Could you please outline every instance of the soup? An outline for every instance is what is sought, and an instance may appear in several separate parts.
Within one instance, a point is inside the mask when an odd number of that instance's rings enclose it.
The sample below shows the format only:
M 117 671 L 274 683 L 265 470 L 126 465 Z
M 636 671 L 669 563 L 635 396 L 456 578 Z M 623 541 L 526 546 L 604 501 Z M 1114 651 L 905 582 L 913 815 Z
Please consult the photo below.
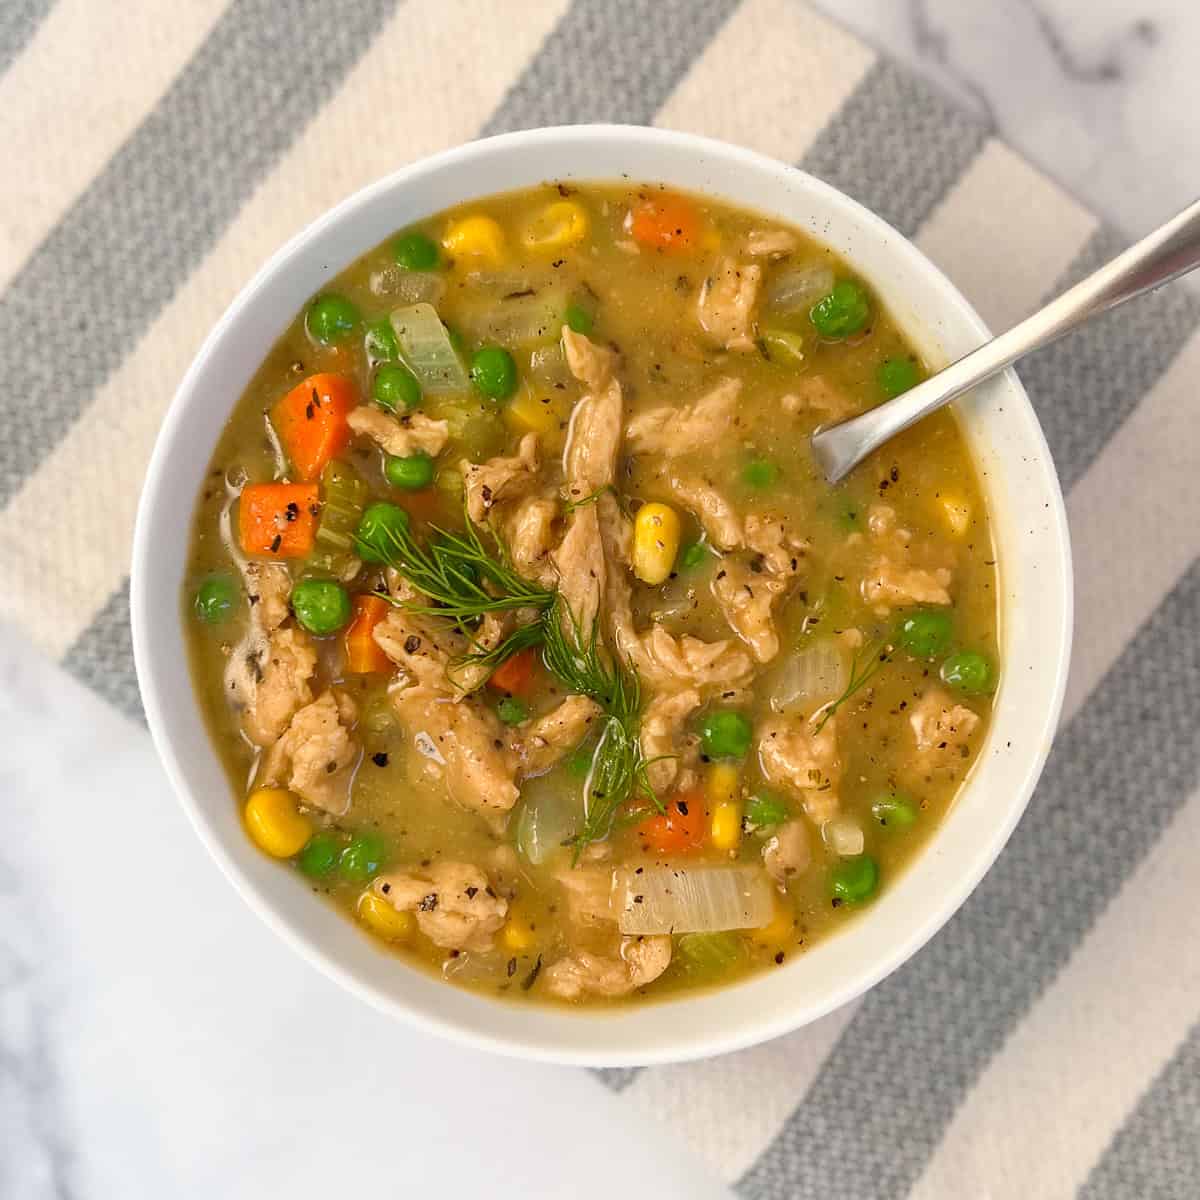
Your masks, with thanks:
M 785 963 L 863 912 L 932 836 L 981 749 L 997 675 L 996 564 L 984 501 L 954 417 L 941 412 L 897 439 L 838 487 L 828 486 L 811 460 L 810 434 L 913 386 L 926 370 L 869 286 L 824 246 L 768 217 L 658 187 L 553 185 L 466 204 L 400 233 L 347 268 L 295 318 L 244 392 L 220 440 L 196 510 L 185 597 L 195 684 L 249 835 L 381 948 L 462 986 L 524 1002 L 612 1005 L 725 983 Z

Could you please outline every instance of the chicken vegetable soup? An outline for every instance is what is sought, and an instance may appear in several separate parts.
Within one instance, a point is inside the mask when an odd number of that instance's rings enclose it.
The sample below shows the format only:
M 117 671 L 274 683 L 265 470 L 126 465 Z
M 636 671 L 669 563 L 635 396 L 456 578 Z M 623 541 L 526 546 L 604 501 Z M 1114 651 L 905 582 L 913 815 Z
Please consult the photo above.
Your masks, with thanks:
M 196 685 L 252 839 L 389 951 L 463 986 L 525 1002 L 614 1003 L 723 983 L 787 962 L 867 909 L 932 835 L 981 749 L 997 674 L 996 565 L 983 497 L 954 417 L 942 412 L 903 435 L 837 488 L 822 480 L 807 447 L 811 433 L 913 386 L 926 370 L 873 291 L 827 248 L 769 218 L 657 187 L 552 185 L 462 206 L 400 233 L 346 269 L 295 318 L 234 408 L 198 503 L 185 597 Z

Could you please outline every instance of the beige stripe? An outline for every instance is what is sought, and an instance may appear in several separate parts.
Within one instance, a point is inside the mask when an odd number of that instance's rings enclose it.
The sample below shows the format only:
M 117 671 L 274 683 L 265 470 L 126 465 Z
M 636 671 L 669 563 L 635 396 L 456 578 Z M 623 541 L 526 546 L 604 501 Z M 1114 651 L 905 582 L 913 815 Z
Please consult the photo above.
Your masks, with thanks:
M 1101 916 L 1060 975 L 1021 1024 L 957 1112 L 910 1200 L 979 1195 L 979 1181 L 987 1180 L 991 1197 L 1036 1200 L 1072 1196 L 1138 1097 L 1200 1016 L 1200 908 L 1195 901 L 1195 859 L 1200 840 L 1200 794 L 1194 794 Z M 1136 820 L 1137 796 L 1129 796 L 1130 820 Z
M 1068 501 L 1075 556 L 1076 608 L 1075 646 L 1066 702 L 1066 716 L 1073 714 L 1116 659 L 1135 632 L 1200 552 L 1200 489 L 1192 484 L 1200 475 L 1200 442 L 1195 413 L 1196 381 L 1200 376 L 1200 336 L 1197 332 L 1074 487 Z
M 58 0 L 22 55 L 0 79 L 0 143 L 6 150 L 3 215 L 0 219 L 0 286 L 2 290 L 109 158 L 151 110 L 209 32 L 225 6 L 225 0 L 191 0 L 165 9 L 160 0 L 124 0 L 117 4 L 99 4 L 92 0 Z
M 808 8 L 783 0 L 747 0 L 725 25 L 662 108 L 655 123 L 661 127 L 687 130 L 735 142 L 787 161 L 799 160 L 868 70 L 876 57 L 867 47 Z
M 994 138 L 984 148 L 927 220 L 916 240 L 919 247 L 950 276 L 993 329 L 999 332 L 1034 310 L 1097 228 L 1098 220 L 1056 185 Z
M 294 232 L 345 195 L 403 163 L 474 136 L 561 14 L 566 2 L 515 4 L 510 0 L 449 7 L 436 0 L 413 0 L 395 15 L 339 91 L 250 199 L 236 220 L 74 426 L 0 516 L 0 559 L 11 566 L 0 585 L 0 612 L 26 630 L 53 656 L 61 656 L 90 622 L 127 573 L 137 488 L 112 488 L 113 465 L 132 478 L 141 478 L 166 403 L 199 343 L 254 267 Z M 96 505 L 97 496 L 114 497 L 111 506 Z
M 748 1050 L 698 1062 L 652 1068 L 641 1073 L 625 1093 L 637 1107 L 680 1138 L 727 1183 L 736 1180 L 753 1164 L 800 1102 L 859 1005 L 856 1001 L 795 1033 Z

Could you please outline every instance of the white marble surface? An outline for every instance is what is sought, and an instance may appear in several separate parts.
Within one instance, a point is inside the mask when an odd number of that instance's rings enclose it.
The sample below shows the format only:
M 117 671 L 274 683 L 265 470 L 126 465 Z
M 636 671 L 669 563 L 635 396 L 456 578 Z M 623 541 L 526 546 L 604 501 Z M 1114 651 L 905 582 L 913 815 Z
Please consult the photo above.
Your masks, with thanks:
M 352 1195 L 532 1197 L 558 1193 L 565 1179 L 577 1197 L 611 1196 L 636 1179 L 639 1192 L 700 1197 L 722 1195 L 697 1165 L 580 1071 L 513 1064 L 432 1041 L 376 1015 L 301 964 L 243 907 L 191 834 L 155 760 L 148 737 L 34 655 L 16 632 L 0 628 L 0 798 L 5 819 L 0 858 L 0 1196 L 4 1200 Z M 1200 44 L 1200 6 L 1193 0 L 817 0 L 867 39 L 915 64 L 991 119 L 1002 136 L 1130 234 L 1147 228 L 1193 198 L 1200 131 L 1200 90 L 1193 53 Z M 584 1143 L 621 1153 L 581 1153 Z

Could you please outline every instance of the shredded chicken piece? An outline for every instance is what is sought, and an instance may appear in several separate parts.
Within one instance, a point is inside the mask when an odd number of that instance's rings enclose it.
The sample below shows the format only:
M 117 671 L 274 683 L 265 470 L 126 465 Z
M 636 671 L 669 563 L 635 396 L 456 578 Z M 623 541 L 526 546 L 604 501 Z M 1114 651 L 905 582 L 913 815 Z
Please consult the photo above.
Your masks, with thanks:
M 698 314 L 700 325 L 711 340 L 729 350 L 747 352 L 754 349 L 753 331 L 754 311 L 762 278 L 762 267 L 757 264 L 739 263 L 731 258 L 722 258 L 701 289 L 698 302 Z
M 629 421 L 626 430 L 626 443 L 636 453 L 651 453 L 674 457 L 710 448 L 721 437 L 728 436 L 742 382 L 734 377 L 723 380 L 707 393 L 691 404 L 662 406 L 642 412 Z
M 485 953 L 492 949 L 496 932 L 503 926 L 509 904 L 496 894 L 487 874 L 477 866 L 464 862 L 440 861 L 428 867 L 381 875 L 374 880 L 373 891 L 400 912 L 414 912 L 419 930 L 436 945 L 445 949 Z
M 536 483 L 541 460 L 538 434 L 530 433 L 521 438 L 516 456 L 493 458 L 478 464 L 465 460 L 460 464 L 466 493 L 469 516 L 476 524 L 484 524 L 493 505 L 525 495 Z
M 450 676 L 450 664 L 465 651 L 465 640 L 448 626 L 407 610 L 393 607 L 374 629 L 372 636 L 387 656 L 396 663 L 412 682 L 430 691 L 434 691 L 458 700 L 465 694 Z
M 363 405 L 352 409 L 348 415 L 347 422 L 354 433 L 366 436 L 377 443 L 387 454 L 399 457 L 411 457 L 419 452 L 435 458 L 445 446 L 449 438 L 449 426 L 446 420 L 434 420 L 419 412 L 395 417 L 377 408 Z
M 503 536 L 514 568 L 522 576 L 551 589 L 558 578 L 551 559 L 551 552 L 554 546 L 554 525 L 558 515 L 559 505 L 556 499 L 543 497 L 533 497 L 513 503 L 503 520 Z
M 788 589 L 788 582 L 763 572 L 757 572 L 740 560 L 729 557 L 724 560 L 711 582 L 711 591 L 730 627 L 749 646 L 758 663 L 770 662 L 778 653 L 780 644 L 773 620 L 774 607 Z
M 793 414 L 807 411 L 817 413 L 827 423 L 837 423 L 855 414 L 860 409 L 852 397 L 836 388 L 820 375 L 807 375 L 798 382 L 796 390 L 781 398 L 781 407 L 786 411 Z
M 297 711 L 287 730 L 266 753 L 262 768 L 262 781 L 265 786 L 285 785 L 307 804 L 338 816 L 344 815 L 351 805 L 350 787 L 360 756 L 360 749 L 350 736 L 349 730 L 357 716 L 354 703 L 345 694 L 326 691 L 316 700 Z
M 827 721 L 818 734 L 812 721 L 792 716 L 773 716 L 761 727 L 758 749 L 760 768 L 768 782 L 786 789 L 800 799 L 809 818 L 819 825 L 836 815 L 839 807 L 838 792 L 842 768 L 837 748 L 836 717 Z
M 928 776 L 938 773 L 954 773 L 965 768 L 972 753 L 971 740 L 980 723 L 980 716 L 966 706 L 955 703 L 949 694 L 940 688 L 935 688 L 919 699 L 910 710 L 909 721 L 914 735 L 916 754 L 913 769 L 916 774 Z
M 263 563 L 247 560 L 242 569 L 248 601 L 251 607 L 252 621 L 265 633 L 271 633 L 285 622 L 290 614 L 289 603 L 292 584 L 287 567 L 280 563 Z
M 565 999 L 576 999 L 587 994 L 610 997 L 622 996 L 648 984 L 660 976 L 669 966 L 672 953 L 672 941 L 668 935 L 636 938 L 629 937 L 621 939 L 618 958 L 607 958 L 581 950 L 558 960 L 547 967 L 543 973 L 547 988 L 554 994 Z
M 702 704 L 702 697 L 697 689 L 689 688 L 675 693 L 660 693 L 651 700 L 643 713 L 640 730 L 640 741 L 643 754 L 648 763 L 647 772 L 650 784 L 656 793 L 662 794 L 675 782 L 682 768 L 686 771 L 696 754 L 698 744 L 693 736 L 684 734 L 686 720 Z
M 614 379 L 617 357 L 614 351 L 596 344 L 583 334 L 577 333 L 564 324 L 562 331 L 562 340 L 568 368 L 573 376 L 592 392 L 600 392 Z
M 421 757 L 420 767 L 428 777 L 443 783 L 450 798 L 462 807 L 480 815 L 497 834 L 503 832 L 509 814 L 520 795 L 516 782 L 517 762 L 505 739 L 505 730 L 492 710 L 472 697 L 456 702 L 441 692 L 416 685 L 392 693 L 392 705 L 402 725 Z
M 697 517 L 711 542 L 722 550 L 731 550 L 741 545 L 744 537 L 742 523 L 727 500 L 706 479 L 693 475 L 672 473 L 669 479 L 670 486 L 676 498 Z
M 576 747 L 585 736 L 589 727 L 602 710 L 594 701 L 583 695 L 570 695 L 551 712 L 520 725 L 511 737 L 511 744 L 518 761 L 521 777 L 528 777 L 544 773 L 570 751 Z
M 749 232 L 744 242 L 744 251 L 748 256 L 773 258 L 781 257 L 794 252 L 797 246 L 795 235 L 788 231 L 782 230 L 754 230 Z
M 617 451 L 622 437 L 623 402 L 619 383 L 614 378 L 601 391 L 587 394 L 577 404 L 572 412 L 564 455 L 565 486 L 570 501 L 579 502 L 612 485 L 615 477 Z
M 559 581 L 558 590 L 580 630 L 586 633 L 592 629 L 599 612 L 601 596 L 607 569 L 596 504 L 574 510 L 571 515 L 566 536 L 551 556 Z
M 235 651 L 226 674 L 227 689 L 243 704 L 242 727 L 247 737 L 258 746 L 268 747 L 285 731 L 295 714 L 312 700 L 311 680 L 315 672 L 317 659 L 316 649 L 308 635 L 297 628 L 287 626 L 274 630 L 268 638 L 254 631 Z
M 811 861 L 811 850 L 808 831 L 801 820 L 791 820 L 782 825 L 763 847 L 763 862 L 768 872 L 781 888 L 785 888 L 790 880 L 807 869 Z
M 568 918 L 575 924 L 585 926 L 608 923 L 616 920 L 612 902 L 613 872 L 610 866 L 581 866 L 562 870 L 555 877 L 562 887 L 566 897 Z
M 790 577 L 798 572 L 810 548 L 807 540 L 795 534 L 783 518 L 752 514 L 746 517 L 744 524 L 745 545 L 761 557 L 767 570 L 778 577 Z
M 952 603 L 948 589 L 953 577 L 949 569 L 941 567 L 930 570 L 916 567 L 904 567 L 887 558 L 877 558 L 872 563 L 862 582 L 862 596 L 867 603 L 886 608 L 917 604 L 948 605 Z

